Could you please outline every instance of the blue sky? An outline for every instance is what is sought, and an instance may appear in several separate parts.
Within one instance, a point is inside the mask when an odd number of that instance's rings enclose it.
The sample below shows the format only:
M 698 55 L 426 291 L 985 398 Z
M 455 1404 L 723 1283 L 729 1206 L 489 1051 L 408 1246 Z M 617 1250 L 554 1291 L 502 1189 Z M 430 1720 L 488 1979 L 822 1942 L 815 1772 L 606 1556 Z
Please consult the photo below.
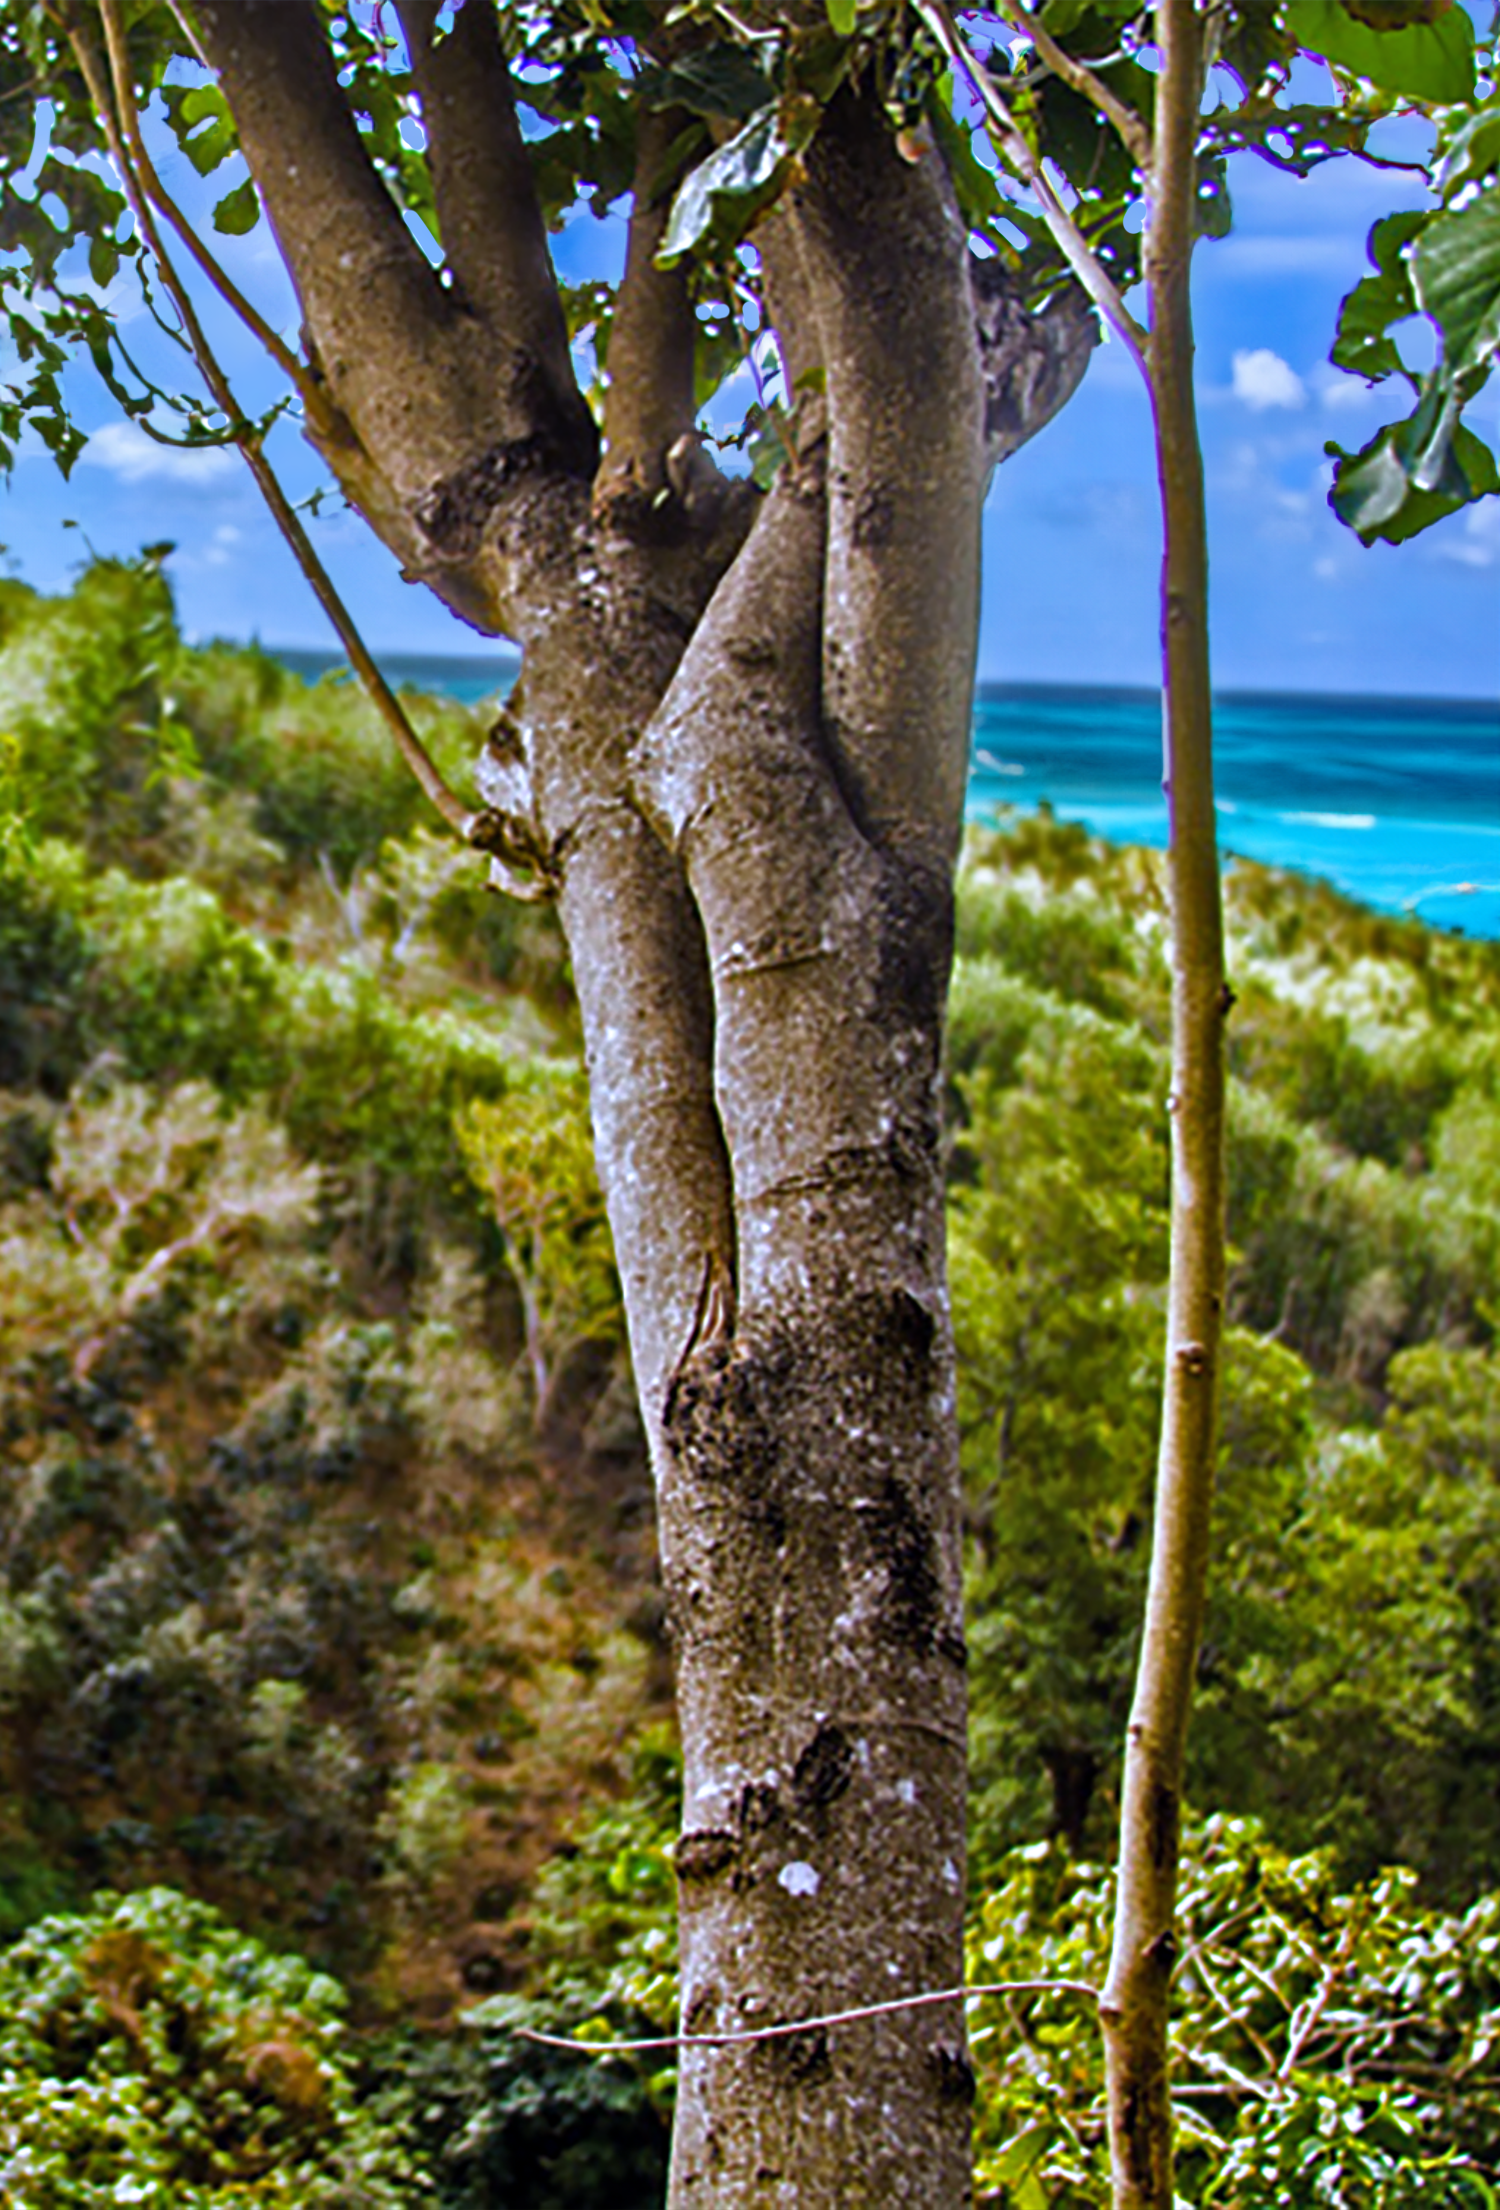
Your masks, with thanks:
M 1368 226 L 1397 205 L 1420 203 L 1411 179 L 1341 161 L 1302 183 L 1244 156 L 1232 170 L 1237 225 L 1228 240 L 1201 246 L 1195 263 L 1199 394 L 1210 503 L 1215 681 L 1222 687 L 1500 697 L 1500 500 L 1491 498 L 1405 547 L 1364 549 L 1326 509 L 1326 438 L 1357 448 L 1387 416 L 1387 398 L 1326 365 L 1339 298 L 1362 273 Z M 1147 409 L 1136 372 L 1118 343 L 1099 348 L 1079 395 L 1042 436 L 999 472 L 986 515 L 981 674 L 985 679 L 1148 684 L 1155 682 L 1159 532 Z M 170 536 L 179 547 L 170 564 L 186 633 L 319 647 L 332 640 L 236 455 L 169 453 L 114 417 L 106 394 L 81 370 L 71 385 L 76 409 L 95 435 L 67 485 L 42 451 L 23 452 L 0 512 L 0 534 L 19 573 L 46 590 L 62 588 L 83 550 L 70 518 L 100 552 L 131 552 L 143 542 Z M 353 515 L 327 508 L 313 525 L 316 541 L 368 638 L 388 651 L 484 650 L 427 592 L 401 583 L 395 564 Z M 271 319 L 293 328 L 291 298 L 264 225 L 246 241 L 224 243 Z M 220 341 L 245 403 L 265 402 L 274 389 L 246 337 L 221 325 Z M 285 427 L 272 449 L 296 495 L 325 479 L 319 460 Z M 569 235 L 559 249 L 573 274 L 624 238 L 617 219 L 602 240 Z M 203 198 L 181 156 L 169 148 L 161 166 L 184 199 Z M 1494 385 L 1475 409 L 1474 426 L 1493 441 L 1500 426 Z

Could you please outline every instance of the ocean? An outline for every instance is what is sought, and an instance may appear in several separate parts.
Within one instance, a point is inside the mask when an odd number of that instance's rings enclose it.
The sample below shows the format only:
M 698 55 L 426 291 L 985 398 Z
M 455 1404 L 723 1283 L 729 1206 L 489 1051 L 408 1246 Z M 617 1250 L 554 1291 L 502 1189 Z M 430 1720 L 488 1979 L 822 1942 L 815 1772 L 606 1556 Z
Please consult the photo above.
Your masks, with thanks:
M 1221 851 L 1325 878 L 1364 903 L 1474 935 L 1500 938 L 1500 702 L 1297 694 L 1227 692 L 1215 700 L 1216 781 Z M 1001 805 L 1049 805 L 1113 841 L 1164 845 L 1168 825 L 1162 785 L 1159 694 L 1143 690 L 1009 685 L 984 687 L 977 701 L 969 813 L 983 819 Z
M 1222 852 L 1320 876 L 1370 905 L 1478 936 L 1500 939 L 1500 702 L 1226 691 L 1216 699 L 1216 767 Z M 974 821 L 1042 803 L 1113 841 L 1164 845 L 1168 826 L 1162 789 L 1159 695 L 1146 689 L 1008 684 L 982 686 L 977 700 L 968 811 Z M 513 657 L 390 655 L 381 661 L 389 680 L 471 703 L 505 691 L 515 674 Z M 279 649 L 274 656 L 310 681 L 343 665 L 336 654 Z

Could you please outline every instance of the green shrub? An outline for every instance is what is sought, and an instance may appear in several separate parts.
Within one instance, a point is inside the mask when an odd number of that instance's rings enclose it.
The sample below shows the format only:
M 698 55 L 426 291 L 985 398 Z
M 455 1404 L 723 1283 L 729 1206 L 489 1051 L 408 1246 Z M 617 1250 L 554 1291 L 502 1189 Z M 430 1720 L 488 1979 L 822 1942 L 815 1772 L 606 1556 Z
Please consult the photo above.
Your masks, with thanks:
M 170 686 L 180 650 L 171 591 L 155 559 L 96 559 L 84 568 L 69 596 L 12 607 L 0 649 L 0 726 L 19 746 L 15 773 L 22 804 L 34 831 L 77 837 L 96 857 L 115 845 L 137 844 L 161 827 L 164 766 L 194 764 L 190 736 L 175 714 Z
M 667 2185 L 668 2121 L 651 2095 L 639 2064 L 628 2059 L 597 2060 L 530 2045 L 514 2035 L 518 2025 L 562 2034 L 575 2030 L 578 2010 L 497 1997 L 470 2014 L 460 2034 L 386 2036 L 370 2061 L 374 2110 L 385 2125 L 401 2127 L 432 2177 L 436 2210 L 660 2210 Z
M 1327 1855 L 1289 1859 L 1252 1823 L 1213 1818 L 1185 1836 L 1172 2034 L 1180 2200 L 1218 2209 L 1490 2210 L 1500 2151 L 1500 1895 L 1485 1896 L 1459 1917 L 1440 1917 L 1414 1904 L 1414 1875 L 1391 1870 L 1360 1887 L 1341 1887 Z M 976 2130 L 981 2201 L 1014 2210 L 1080 2210 L 1109 2203 L 1101 2035 L 1088 1997 L 1059 1990 L 970 1999 L 971 2045 L 979 2082 Z M 1030 1980 L 1102 1983 L 1108 1954 L 1112 1881 L 1049 1844 L 1018 1851 L 999 1869 L 971 1932 L 970 1984 Z
M 295 1957 L 275 1955 L 206 1908 L 164 1888 L 123 1897 L 100 1896 L 86 1915 L 45 1919 L 0 1958 L 0 2193 L 26 2210 L 97 2210 L 133 2203 L 145 2210 L 236 2210 L 254 2204 L 304 2210 L 408 2205 L 432 2199 L 426 2178 L 395 2132 L 359 2104 L 341 2033 L 342 1995 L 336 1984 Z
M 41 1089 L 55 1095 L 69 1087 L 82 1053 L 78 1000 L 92 965 L 93 951 L 84 917 L 87 871 L 82 853 L 72 846 L 50 840 L 14 846 L 0 845 L 0 1090 Z
M 432 822 L 431 811 L 378 715 L 356 684 L 334 675 L 309 686 L 257 649 L 220 646 L 181 657 L 173 683 L 178 710 L 193 733 L 205 772 L 213 781 L 256 794 L 255 826 L 296 861 L 306 863 L 323 854 L 341 879 L 387 840 Z M 481 740 L 481 721 L 473 711 L 448 702 L 408 697 L 404 699 L 423 737 L 454 781 L 462 782 Z

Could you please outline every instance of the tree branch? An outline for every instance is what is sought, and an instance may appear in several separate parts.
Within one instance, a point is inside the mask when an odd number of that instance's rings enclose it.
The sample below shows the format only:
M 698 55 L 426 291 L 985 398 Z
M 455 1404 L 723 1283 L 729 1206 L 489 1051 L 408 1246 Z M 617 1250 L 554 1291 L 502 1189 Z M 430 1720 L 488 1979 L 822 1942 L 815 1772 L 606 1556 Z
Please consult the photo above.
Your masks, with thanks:
M 116 117 L 115 100 L 139 136 L 117 0 L 100 0 L 115 74 L 108 80 L 96 48 L 81 30 L 70 31 L 69 40 L 104 130 L 109 149 L 147 245 L 181 317 L 191 347 L 216 406 L 238 431 L 239 446 L 281 531 L 335 629 L 351 661 L 413 773 L 442 816 L 468 841 L 483 841 L 490 817 L 473 812 L 452 792 L 366 648 L 237 401 L 205 333 L 190 296 L 162 242 L 145 188 L 132 163 L 126 131 Z
M 961 38 L 945 0 L 914 0 L 918 12 L 954 65 L 961 69 L 988 114 L 1002 152 L 1039 201 L 1047 225 L 1074 274 L 1123 341 L 1144 376 L 1149 376 L 1147 333 L 1126 308 L 1118 290 L 1089 245 L 1021 131 L 992 78 Z
M 315 377 L 269 325 L 228 274 L 164 188 L 144 140 L 129 65 L 125 32 L 115 0 L 100 0 L 112 75 L 119 99 L 119 118 L 130 156 L 145 193 L 169 223 L 214 289 L 257 339 L 299 395 L 314 433 L 329 433 L 327 398 Z
M 969 271 L 985 392 L 985 450 L 990 469 L 1008 459 L 1050 422 L 1077 390 L 1101 335 L 1097 315 L 1081 286 L 1069 284 L 1037 312 L 1023 305 L 1007 264 L 998 255 L 984 261 L 972 256 Z
M 501 387 L 493 345 L 441 285 L 410 234 L 363 145 L 311 0 L 196 0 L 200 31 L 233 113 L 241 144 L 301 300 L 313 357 L 352 433 L 353 451 L 327 446 L 329 462 L 388 542 L 402 534 L 396 520 L 404 507 L 473 464 L 477 454 L 526 436 L 536 427 L 529 410 Z
M 494 9 L 488 5 L 463 6 L 445 37 L 434 35 L 439 0 L 396 0 L 420 105 L 444 254 L 465 302 L 488 321 L 508 356 L 503 372 L 520 407 L 538 417 L 555 416 L 558 436 L 590 442 L 592 429 L 573 373 L 566 326 Z
M 1169 2210 L 1174 2200 L 1168 2008 L 1176 1946 L 1175 1915 L 1184 1752 L 1206 1600 L 1222 1349 L 1225 1264 L 1224 1028 L 1232 997 L 1226 986 L 1213 783 L 1207 536 L 1202 457 L 1195 413 L 1190 271 L 1197 226 L 1197 141 L 1205 72 L 1204 23 L 1193 0 L 1158 0 L 1155 19 L 1159 55 L 1154 160 L 1148 177 L 1145 271 L 1150 307 L 1150 378 L 1163 523 L 1161 599 L 1164 773 L 1169 805 L 1168 875 L 1172 918 L 1171 1252 L 1165 1369 L 1146 1612 L 1125 1752 L 1116 1904 L 1108 1973 L 1102 1997 L 1114 2210 Z
M 826 377 L 829 430 L 827 575 L 823 675 L 824 722 L 856 820 L 875 844 L 908 853 L 936 880 L 946 880 L 961 827 L 966 783 L 978 601 L 979 522 L 985 481 L 982 392 L 965 232 L 939 160 L 904 161 L 876 101 L 844 91 L 831 104 L 790 203 Z
M 661 2051 L 685 2047 L 723 2047 L 762 2042 L 931 2005 L 988 1996 L 1036 1993 L 1066 1993 L 1097 2002 L 1097 1991 L 1091 1984 L 1068 1979 L 1037 1979 L 968 1984 L 906 1996 L 764 2027 L 713 2034 L 685 2034 L 598 2042 L 542 2033 L 529 2028 L 513 2028 L 514 2038 L 576 2054 L 599 2058 L 616 2054 Z
M 608 349 L 605 424 L 606 453 L 597 496 L 605 503 L 652 501 L 668 484 L 666 456 L 682 437 L 693 435 L 696 419 L 694 368 L 696 321 L 686 266 L 659 269 L 654 261 L 666 228 L 675 176 L 666 166 L 669 150 L 688 119 L 680 110 L 645 113 L 640 122 L 625 272 L 616 301 Z
M 1094 106 L 1111 123 L 1144 176 L 1150 169 L 1153 157 L 1150 129 L 1136 110 L 1118 96 L 1093 69 L 1063 48 L 1022 0 L 999 0 L 997 12 L 1012 23 L 1028 38 L 1046 67 Z

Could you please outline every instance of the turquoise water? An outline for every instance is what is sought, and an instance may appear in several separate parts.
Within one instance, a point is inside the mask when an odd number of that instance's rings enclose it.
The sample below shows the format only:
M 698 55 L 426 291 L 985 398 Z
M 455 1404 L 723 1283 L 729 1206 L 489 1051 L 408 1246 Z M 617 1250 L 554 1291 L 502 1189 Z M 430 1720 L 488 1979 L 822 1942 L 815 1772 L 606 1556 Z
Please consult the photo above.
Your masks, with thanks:
M 1223 851 L 1317 875 L 1373 906 L 1414 912 L 1434 925 L 1500 938 L 1500 703 L 1226 692 L 1216 700 L 1216 775 Z M 984 687 L 977 704 L 969 812 L 982 819 L 998 806 L 1048 804 L 1115 841 L 1163 844 L 1168 828 L 1161 779 L 1160 706 L 1154 692 L 1016 685 Z
M 1216 700 L 1216 755 L 1223 851 L 1324 877 L 1369 905 L 1415 913 L 1435 925 L 1500 939 L 1500 702 L 1230 692 Z M 976 707 L 969 814 L 980 821 L 1004 806 L 1032 807 L 1042 802 L 1113 841 L 1163 844 L 1166 839 L 1158 695 L 1146 690 L 1030 685 L 982 686 Z M 389 680 L 473 703 L 506 690 L 516 671 L 513 657 L 389 655 L 381 661 Z M 284 650 L 275 656 L 310 680 L 341 666 L 336 654 Z
M 468 705 L 508 691 L 520 665 L 516 656 L 499 652 L 486 656 L 375 653 L 386 680 L 396 689 L 409 688 L 425 693 L 446 696 Z M 340 654 L 320 650 L 271 646 L 265 648 L 274 659 L 310 683 L 334 672 L 348 674 L 347 663 Z

